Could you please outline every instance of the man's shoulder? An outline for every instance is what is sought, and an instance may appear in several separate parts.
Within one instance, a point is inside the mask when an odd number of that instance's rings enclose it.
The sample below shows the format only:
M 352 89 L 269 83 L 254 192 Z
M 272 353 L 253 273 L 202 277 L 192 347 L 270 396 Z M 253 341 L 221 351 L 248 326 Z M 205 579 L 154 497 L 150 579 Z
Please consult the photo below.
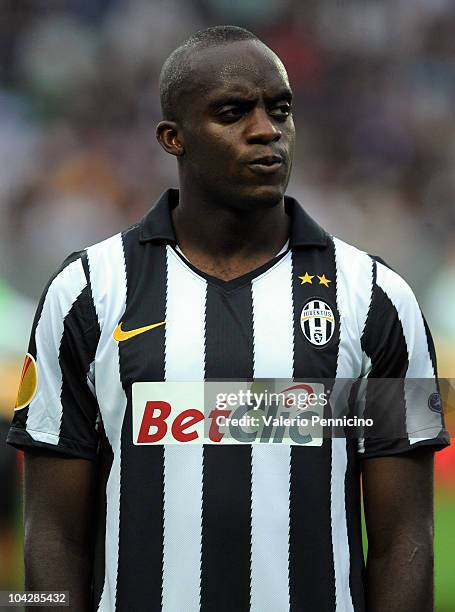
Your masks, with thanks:
M 407 312 L 418 312 L 417 301 L 414 291 L 402 275 L 380 256 L 370 253 L 344 241 L 335 236 L 331 236 L 336 263 L 337 277 L 337 295 L 344 297 L 344 302 L 349 304 L 355 310 L 359 304 L 369 303 L 368 310 L 377 317 L 379 313 L 384 316 L 392 307 L 405 317 Z
M 97 243 L 90 245 L 84 249 L 91 257 L 102 257 L 103 255 L 120 246 L 126 251 L 134 250 L 148 243 L 160 245 L 167 243 L 173 243 L 176 241 L 170 211 L 175 206 L 178 201 L 178 190 L 172 189 L 168 189 L 159 197 L 139 220 L 125 229 Z
M 357 272 L 361 272 L 365 266 L 370 269 L 375 284 L 380 283 L 385 286 L 393 286 L 403 292 L 407 292 L 412 291 L 409 285 L 402 275 L 380 256 L 376 254 L 372 254 L 335 236 L 331 236 L 334 246 L 335 255 L 338 267 L 341 272 L 346 272 L 350 278 Z
M 131 240 L 131 239 L 139 241 L 141 222 L 137 222 L 116 233 L 86 247 L 79 252 L 81 257 L 85 254 L 90 255 L 107 253 L 117 245 L 122 245 L 125 239 Z
M 330 240 L 333 245 L 333 250 L 337 273 L 337 279 L 338 283 L 345 283 L 351 286 L 360 286 L 359 283 L 365 286 L 373 279 L 375 268 L 375 259 L 372 255 L 356 246 L 345 241 L 336 236 L 330 235 Z
M 334 235 L 330 235 L 330 239 L 333 241 L 336 256 L 339 263 L 344 263 L 348 258 L 355 261 L 360 260 L 366 259 L 370 260 L 374 259 L 374 256 L 356 246 L 352 244 L 347 242 L 339 237 Z
M 111 269 L 120 271 L 124 264 L 124 240 L 130 240 L 139 242 L 140 223 L 136 223 L 100 241 L 73 252 L 66 257 L 50 277 L 44 288 L 42 299 L 51 292 L 60 295 L 73 291 L 76 285 L 82 287 L 90 284 L 94 274 L 100 279 Z

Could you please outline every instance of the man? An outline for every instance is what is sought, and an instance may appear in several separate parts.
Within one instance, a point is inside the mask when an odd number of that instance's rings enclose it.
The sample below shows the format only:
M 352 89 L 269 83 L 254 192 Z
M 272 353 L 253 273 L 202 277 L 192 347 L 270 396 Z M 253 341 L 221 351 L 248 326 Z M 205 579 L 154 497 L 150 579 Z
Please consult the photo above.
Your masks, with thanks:
M 448 443 L 436 394 L 418 407 L 406 393 L 386 409 L 393 419 L 416 425 L 404 437 L 358 441 L 344 437 L 324 438 L 320 445 L 251 444 L 140 444 L 133 423 L 138 407 L 132 387 L 137 382 L 267 379 L 431 378 L 435 376 L 432 343 L 413 295 L 402 279 L 383 264 L 324 232 L 293 199 L 284 196 L 291 169 L 295 134 L 291 110 L 292 94 L 286 71 L 278 57 L 252 34 L 237 27 L 214 27 L 194 35 L 166 60 L 160 82 L 163 117 L 156 130 L 159 143 L 178 160 L 180 191 L 168 190 L 142 221 L 126 231 L 69 258 L 47 288 L 39 306 L 23 376 L 28 392 L 21 392 L 9 442 L 25 449 L 26 579 L 28 589 L 69 589 L 74 610 L 131 611 L 353 611 L 428 611 L 432 609 L 432 452 Z M 367 570 L 364 577 L 360 524 L 359 469 L 362 473 L 369 543 Z M 365 411 L 375 410 L 367 396 Z

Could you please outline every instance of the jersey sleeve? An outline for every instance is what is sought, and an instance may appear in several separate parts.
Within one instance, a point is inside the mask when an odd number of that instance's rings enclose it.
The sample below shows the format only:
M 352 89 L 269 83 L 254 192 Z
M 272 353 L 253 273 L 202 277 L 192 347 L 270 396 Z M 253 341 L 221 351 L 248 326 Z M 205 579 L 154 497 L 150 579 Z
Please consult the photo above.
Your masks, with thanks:
M 412 290 L 400 276 L 380 261 L 374 261 L 374 274 L 371 304 L 361 339 L 364 361 L 363 383 L 359 397 L 357 414 L 361 413 L 365 420 L 364 435 L 359 444 L 359 453 L 365 457 L 386 456 L 405 452 L 420 446 L 430 446 L 438 451 L 451 443 L 444 425 L 443 409 L 437 376 L 436 358 L 432 337 Z
M 85 252 L 70 255 L 45 288 L 39 303 L 33 324 L 28 351 L 23 366 L 13 419 L 7 439 L 8 443 L 17 448 L 43 448 L 63 455 L 94 460 L 97 455 L 98 442 L 97 421 L 99 412 L 94 387 L 94 362 L 100 331 L 92 299 L 86 256 Z

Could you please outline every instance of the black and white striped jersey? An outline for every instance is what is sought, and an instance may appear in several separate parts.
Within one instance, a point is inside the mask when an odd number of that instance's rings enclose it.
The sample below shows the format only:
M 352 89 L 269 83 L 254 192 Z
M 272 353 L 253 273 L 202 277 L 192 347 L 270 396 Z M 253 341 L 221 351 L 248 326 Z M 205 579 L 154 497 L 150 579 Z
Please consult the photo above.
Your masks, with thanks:
M 227 283 L 199 272 L 178 252 L 169 209 L 177 203 L 179 193 L 170 189 L 139 224 L 68 258 L 46 288 L 37 310 L 9 442 L 20 448 L 43 447 L 59 453 L 98 461 L 101 478 L 94 570 L 93 609 L 104 612 L 144 611 L 191 612 L 196 610 L 242 612 L 329 611 L 348 612 L 364 610 L 359 473 L 360 458 L 400 453 L 424 444 L 442 448 L 449 442 L 436 399 L 419 404 L 404 385 L 400 400 L 385 407 L 390 417 L 406 422 L 406 437 L 357 440 L 347 437 L 324 438 L 320 446 L 270 444 L 218 445 L 134 445 L 132 430 L 132 386 L 134 382 L 280 378 L 294 380 L 317 379 L 436 379 L 433 343 L 411 289 L 395 272 L 365 253 L 329 235 L 313 221 L 293 198 L 286 198 L 286 209 L 292 220 L 289 249 L 261 268 Z M 365 410 L 374 416 L 375 403 L 367 401 Z M 148 331 L 134 335 L 128 332 L 147 327 Z

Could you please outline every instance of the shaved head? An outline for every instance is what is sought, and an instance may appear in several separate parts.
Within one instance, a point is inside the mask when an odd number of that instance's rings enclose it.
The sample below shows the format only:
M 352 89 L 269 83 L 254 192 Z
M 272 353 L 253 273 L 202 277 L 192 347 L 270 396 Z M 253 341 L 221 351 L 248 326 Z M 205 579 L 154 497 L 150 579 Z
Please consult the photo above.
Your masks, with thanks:
M 182 93 L 191 88 L 192 60 L 198 52 L 208 48 L 233 43 L 239 41 L 252 40 L 264 44 L 251 31 L 235 26 L 214 26 L 195 33 L 172 52 L 163 65 L 160 76 L 159 85 L 161 106 L 163 119 L 173 121 L 177 120 L 180 108 L 179 101 Z

